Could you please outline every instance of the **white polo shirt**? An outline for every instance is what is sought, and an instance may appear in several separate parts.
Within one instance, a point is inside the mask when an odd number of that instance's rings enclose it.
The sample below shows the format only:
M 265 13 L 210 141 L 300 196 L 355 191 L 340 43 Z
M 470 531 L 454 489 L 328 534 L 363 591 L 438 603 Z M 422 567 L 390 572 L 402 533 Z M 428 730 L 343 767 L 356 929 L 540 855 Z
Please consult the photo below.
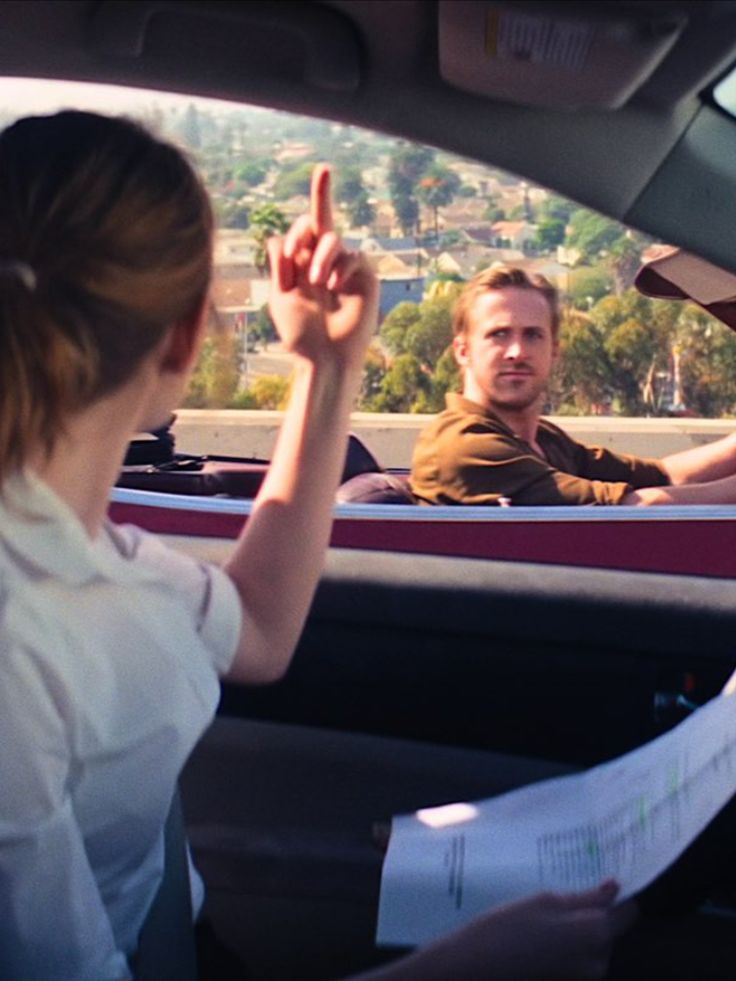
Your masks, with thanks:
M 0 977 L 5 981 L 101 981 L 130 978 L 127 957 L 135 951 L 139 932 L 160 881 L 163 867 L 162 830 L 180 769 L 215 712 L 219 696 L 218 676 L 228 670 L 241 629 L 240 603 L 232 581 L 220 570 L 172 551 L 152 536 L 130 527 L 107 525 L 93 542 L 74 513 L 40 479 L 19 475 L 6 481 L 0 500 Z

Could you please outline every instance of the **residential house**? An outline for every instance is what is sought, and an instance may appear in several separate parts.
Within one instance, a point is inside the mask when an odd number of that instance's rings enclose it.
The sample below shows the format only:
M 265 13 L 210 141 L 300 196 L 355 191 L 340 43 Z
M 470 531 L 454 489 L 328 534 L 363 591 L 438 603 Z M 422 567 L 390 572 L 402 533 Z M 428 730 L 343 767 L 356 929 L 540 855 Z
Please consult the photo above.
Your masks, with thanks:
M 488 206 L 487 198 L 475 197 L 468 198 L 458 197 L 450 204 L 441 208 L 439 212 L 441 230 L 447 231 L 454 229 L 462 230 L 470 226 L 476 226 L 483 223 Z
M 405 302 L 421 303 L 423 298 L 425 286 L 425 279 L 423 275 L 402 274 L 379 275 L 380 290 L 379 301 L 379 323 L 383 320 L 387 314 L 399 304 Z
M 417 249 L 417 242 L 415 237 L 400 237 L 368 236 L 363 239 L 360 247 L 361 251 L 371 254 L 405 252 Z
M 224 229 L 218 231 L 215 238 L 214 257 L 214 272 L 212 288 L 213 303 L 218 313 L 218 326 L 230 329 L 242 329 L 268 299 L 268 278 L 263 276 L 254 264 L 255 246 L 248 232 L 237 230 Z
M 486 268 L 497 262 L 515 265 L 525 258 L 521 250 L 490 248 L 477 244 L 462 244 L 444 250 L 433 262 L 431 268 L 441 273 L 460 275 L 464 279 L 469 279 L 482 269 Z
M 274 147 L 274 158 L 277 163 L 291 162 L 307 158 L 315 152 L 313 144 L 293 141 L 295 142 L 290 141 L 278 147 Z
M 565 266 L 572 267 L 576 266 L 580 261 L 582 257 L 581 250 L 563 245 L 558 245 L 556 249 L 556 256 L 557 262 Z
M 524 220 L 514 221 L 501 220 L 496 222 L 491 225 L 495 240 L 493 244 L 500 247 L 506 246 L 515 249 L 522 250 L 536 238 L 537 226 Z
M 542 275 L 561 291 L 567 292 L 569 288 L 570 269 L 549 257 L 524 257 L 513 264 L 530 274 Z

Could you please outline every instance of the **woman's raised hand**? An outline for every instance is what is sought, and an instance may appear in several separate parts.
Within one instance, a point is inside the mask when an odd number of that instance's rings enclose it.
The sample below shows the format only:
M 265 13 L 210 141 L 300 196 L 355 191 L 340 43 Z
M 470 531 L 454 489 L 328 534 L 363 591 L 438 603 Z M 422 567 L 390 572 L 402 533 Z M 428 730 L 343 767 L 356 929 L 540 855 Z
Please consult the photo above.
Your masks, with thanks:
M 268 243 L 271 272 L 270 312 L 286 349 L 315 363 L 332 358 L 348 367 L 362 364 L 365 349 L 376 326 L 378 301 L 378 282 L 364 254 L 347 251 L 339 236 L 334 232 L 330 194 L 330 171 L 325 165 L 319 165 L 313 170 L 310 200 L 310 213 L 297 219 L 284 238 L 271 238 Z

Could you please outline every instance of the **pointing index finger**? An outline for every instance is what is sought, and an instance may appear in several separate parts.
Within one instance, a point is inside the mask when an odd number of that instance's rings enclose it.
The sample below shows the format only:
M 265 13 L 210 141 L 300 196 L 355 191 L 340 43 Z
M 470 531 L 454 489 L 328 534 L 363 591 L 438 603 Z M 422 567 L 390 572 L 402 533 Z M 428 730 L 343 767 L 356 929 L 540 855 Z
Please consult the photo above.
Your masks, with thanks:
M 315 167 L 312 174 L 310 205 L 312 229 L 315 235 L 319 236 L 333 229 L 333 223 L 330 190 L 330 171 L 326 165 L 322 164 Z

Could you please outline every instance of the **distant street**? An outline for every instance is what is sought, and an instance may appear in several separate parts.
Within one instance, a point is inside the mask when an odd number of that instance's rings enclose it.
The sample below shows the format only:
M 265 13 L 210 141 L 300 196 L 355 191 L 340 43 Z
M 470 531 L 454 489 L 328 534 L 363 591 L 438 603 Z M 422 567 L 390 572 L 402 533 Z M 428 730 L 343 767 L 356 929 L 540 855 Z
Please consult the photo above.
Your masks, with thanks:
M 252 379 L 261 375 L 278 375 L 286 378 L 291 372 L 292 366 L 292 360 L 290 355 L 282 350 L 280 344 L 272 343 L 265 352 L 259 350 L 256 354 L 250 351 L 247 355 L 247 377 Z

